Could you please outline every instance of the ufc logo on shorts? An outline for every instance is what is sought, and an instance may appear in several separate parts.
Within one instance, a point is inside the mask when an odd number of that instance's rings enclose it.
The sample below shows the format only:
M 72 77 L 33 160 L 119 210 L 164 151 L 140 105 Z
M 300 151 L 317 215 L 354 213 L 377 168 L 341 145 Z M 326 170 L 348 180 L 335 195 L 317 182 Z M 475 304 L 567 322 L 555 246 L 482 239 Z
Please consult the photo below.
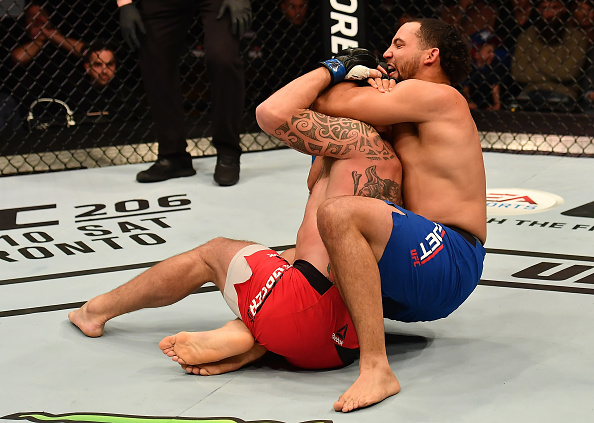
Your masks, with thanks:
M 275 270 L 262 288 L 252 300 L 249 309 L 249 313 L 250 319 L 253 319 L 259 310 L 262 304 L 270 293 L 272 289 L 287 269 L 291 267 L 290 265 L 286 264 L 279 267 Z
M 425 263 L 435 256 L 443 247 L 443 239 L 445 232 L 440 224 L 435 224 L 434 229 L 425 238 L 425 242 L 421 242 L 419 245 L 419 250 L 421 254 L 415 249 L 411 250 L 411 257 L 413 261 L 414 267 L 419 266 Z

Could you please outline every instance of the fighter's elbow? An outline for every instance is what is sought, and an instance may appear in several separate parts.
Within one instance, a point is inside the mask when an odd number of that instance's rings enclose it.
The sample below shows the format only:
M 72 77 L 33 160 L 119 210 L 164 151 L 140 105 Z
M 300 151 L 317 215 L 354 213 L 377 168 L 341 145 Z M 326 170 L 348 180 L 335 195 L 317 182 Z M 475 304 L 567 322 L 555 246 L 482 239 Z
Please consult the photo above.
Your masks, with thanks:
M 352 90 L 358 88 L 356 84 L 349 82 L 343 82 L 328 89 L 319 95 L 310 107 L 313 110 L 327 115 L 336 116 L 340 111 L 339 109 L 348 103 L 351 102 L 354 96 L 360 91 Z
M 273 134 L 276 129 L 286 121 L 279 113 L 278 107 L 275 107 L 273 103 L 267 100 L 266 100 L 257 107 L 255 112 L 256 116 L 256 120 L 261 129 L 265 132 L 269 134 Z
M 311 110 L 322 113 L 325 113 L 322 111 L 327 110 L 327 100 L 323 97 L 318 97 L 311 106 L 310 105 Z

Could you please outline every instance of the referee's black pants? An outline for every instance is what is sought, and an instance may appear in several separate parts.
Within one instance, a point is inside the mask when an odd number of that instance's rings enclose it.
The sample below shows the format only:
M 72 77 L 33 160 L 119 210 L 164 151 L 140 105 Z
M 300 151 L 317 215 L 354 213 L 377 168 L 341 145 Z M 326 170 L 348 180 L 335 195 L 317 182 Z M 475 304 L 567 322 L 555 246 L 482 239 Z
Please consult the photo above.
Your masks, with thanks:
M 231 25 L 229 13 L 219 20 L 216 19 L 223 0 L 142 0 L 139 5 L 146 31 L 140 50 L 140 65 L 144 84 L 159 143 L 159 157 L 181 157 L 188 156 L 184 117 L 183 98 L 181 90 L 179 64 L 184 45 L 185 37 L 197 13 L 201 19 L 205 36 L 204 42 L 212 105 L 213 144 L 220 156 L 239 157 L 241 153 L 240 142 L 240 123 L 243 110 L 245 93 L 243 64 L 239 53 L 239 38 L 231 33 Z

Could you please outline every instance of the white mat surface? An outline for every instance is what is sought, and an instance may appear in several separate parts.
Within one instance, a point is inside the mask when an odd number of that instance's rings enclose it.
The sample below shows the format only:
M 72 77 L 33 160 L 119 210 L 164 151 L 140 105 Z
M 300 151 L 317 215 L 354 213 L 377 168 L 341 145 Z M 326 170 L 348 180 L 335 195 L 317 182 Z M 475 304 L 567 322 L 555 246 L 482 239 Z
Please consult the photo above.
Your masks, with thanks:
M 460 309 L 442 321 L 413 324 L 386 321 L 389 359 L 403 387 L 402 393 L 373 407 L 345 415 L 331 411 L 332 403 L 357 377 L 357 365 L 325 372 L 296 372 L 272 362 L 216 377 L 189 376 L 161 353 L 156 344 L 165 336 L 183 330 L 212 330 L 233 317 L 218 292 L 195 294 L 171 307 L 137 312 L 114 319 L 101 339 L 86 339 L 67 320 L 68 304 L 77 303 L 119 285 L 145 269 L 146 265 L 186 250 L 217 236 L 254 240 L 273 247 L 293 244 L 307 198 L 306 179 L 310 158 L 288 150 L 243 155 L 241 183 L 224 189 L 211 182 L 215 158 L 194 160 L 198 176 L 149 185 L 134 183 L 134 177 L 146 164 L 0 178 L 0 393 L 0 422 L 12 422 L 17 419 L 129 423 L 115 415 L 136 416 L 134 422 L 158 417 L 199 421 L 366 422 L 594 422 L 594 368 L 592 364 L 594 303 L 594 210 L 594 163 L 592 159 L 486 153 L 485 158 L 490 195 L 488 249 L 483 282 Z M 540 191 L 562 197 L 563 203 L 541 211 L 553 197 Z M 516 214 L 535 207 L 536 213 Z

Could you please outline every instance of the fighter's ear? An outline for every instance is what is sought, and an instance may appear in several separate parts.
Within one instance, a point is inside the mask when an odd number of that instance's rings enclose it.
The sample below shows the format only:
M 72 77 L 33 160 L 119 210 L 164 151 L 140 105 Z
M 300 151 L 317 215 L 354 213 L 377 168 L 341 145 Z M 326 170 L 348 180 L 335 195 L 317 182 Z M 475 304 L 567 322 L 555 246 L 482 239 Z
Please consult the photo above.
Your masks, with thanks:
M 437 48 L 432 48 L 428 50 L 427 51 L 424 62 L 427 64 L 433 63 L 438 59 L 439 55 L 439 49 Z

